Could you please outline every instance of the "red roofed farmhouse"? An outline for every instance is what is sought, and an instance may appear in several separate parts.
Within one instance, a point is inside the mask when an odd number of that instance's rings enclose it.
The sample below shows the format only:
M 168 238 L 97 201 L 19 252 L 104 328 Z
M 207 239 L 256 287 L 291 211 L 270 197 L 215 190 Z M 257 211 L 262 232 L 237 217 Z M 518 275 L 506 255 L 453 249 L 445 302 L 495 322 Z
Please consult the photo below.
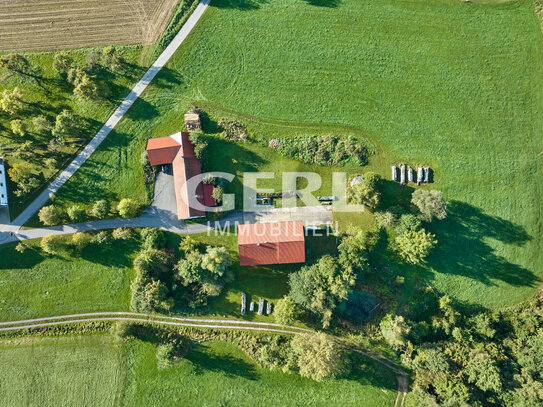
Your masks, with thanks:
M 148 140 L 147 149 L 150 165 L 154 166 L 159 165 L 172 165 L 178 219 L 184 219 L 203 216 L 206 214 L 203 211 L 195 209 L 188 203 L 195 202 L 209 206 L 213 206 L 217 203 L 211 196 L 213 190 L 213 186 L 203 185 L 201 182 L 197 187 L 195 195 L 189 196 L 187 189 L 186 181 L 195 176 L 201 174 L 201 166 L 199 160 L 195 157 L 194 147 L 190 141 L 188 132 L 180 132 L 171 136 L 152 139 Z
M 238 226 L 238 245 L 240 261 L 240 265 L 256 265 L 271 264 L 294 263 L 305 262 L 305 246 L 303 221 L 289 221 L 285 222 L 246 224 Z

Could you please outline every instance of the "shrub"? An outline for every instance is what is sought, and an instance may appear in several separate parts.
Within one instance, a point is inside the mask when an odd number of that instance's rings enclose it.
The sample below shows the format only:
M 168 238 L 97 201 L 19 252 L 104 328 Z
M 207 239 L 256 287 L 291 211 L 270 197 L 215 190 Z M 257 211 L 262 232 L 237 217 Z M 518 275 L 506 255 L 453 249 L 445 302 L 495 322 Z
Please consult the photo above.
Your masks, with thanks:
M 208 146 L 208 141 L 203 131 L 199 130 L 195 130 L 190 133 L 189 139 L 194 146 L 195 155 L 200 161 L 205 162 L 206 155 L 206 151 Z
M 110 209 L 110 204 L 105 200 L 98 200 L 93 206 L 91 212 L 94 217 L 99 218 L 104 218 L 108 216 Z
M 342 138 L 335 136 L 300 136 L 292 138 L 282 138 L 276 139 L 276 143 L 273 143 L 272 148 L 277 145 L 276 149 L 280 154 L 297 159 L 309 164 L 330 165 L 337 165 L 348 160 L 354 160 L 358 165 L 363 165 L 367 163 L 368 151 L 357 139 L 351 136 Z
M 65 74 L 73 65 L 73 60 L 68 54 L 64 52 L 60 52 L 55 55 L 53 62 L 53 67 L 58 74 Z
M 412 203 L 419 209 L 422 219 L 429 222 L 436 218 L 440 220 L 444 219 L 447 215 L 447 206 L 443 198 L 441 191 L 433 190 L 427 190 L 417 189 L 412 196 Z
M 421 225 L 421 221 L 415 215 L 409 214 L 405 214 L 400 217 L 395 229 L 397 234 L 401 235 L 408 231 L 416 231 L 420 229 Z
M 18 119 L 15 119 L 17 120 L 12 120 L 10 123 L 11 131 L 12 129 L 13 134 L 23 137 L 26 135 L 28 128 L 27 130 L 27 126 L 22 120 Z
M 408 263 L 415 264 L 422 264 L 425 260 L 431 250 L 437 242 L 434 235 L 425 231 L 423 228 L 417 231 L 407 231 L 395 238 L 395 248 L 401 259 Z
M 214 188 L 212 193 L 212 197 L 216 200 L 217 204 L 221 204 L 223 199 L 224 191 L 222 187 L 217 186 L 217 187 Z
M 123 198 L 119 203 L 117 207 L 120 216 L 124 218 L 132 218 L 136 216 L 138 212 L 138 206 L 135 201 L 129 198 Z
M 84 232 L 76 232 L 72 237 L 72 243 L 76 249 L 81 250 L 88 246 L 93 240 L 93 236 L 89 234 Z
M 45 116 L 41 115 L 34 117 L 32 121 L 33 127 L 35 131 L 40 132 L 50 131 L 52 128 L 52 124 Z
M 299 313 L 297 306 L 291 298 L 287 296 L 285 296 L 278 301 L 273 314 L 276 322 L 283 325 L 292 325 L 298 317 Z
M 68 216 L 73 223 L 79 223 L 84 221 L 86 216 L 86 214 L 85 209 L 78 205 L 74 205 L 69 208 L 68 208 L 67 212 Z
M 122 228 L 117 228 L 113 230 L 112 235 L 113 239 L 118 240 L 128 240 L 132 237 L 132 233 L 130 229 L 120 227 Z
M 317 381 L 321 381 L 325 379 L 332 379 L 347 372 L 347 367 L 346 358 L 341 347 L 334 342 L 334 340 L 324 333 L 319 333 L 315 334 L 308 334 L 298 335 L 293 338 L 291 342 L 292 351 L 298 356 L 298 367 L 301 376 L 309 377 Z
M 50 254 L 56 254 L 66 249 L 66 244 L 63 236 L 51 234 L 43 237 L 40 243 L 42 250 Z
M 24 253 L 28 247 L 27 245 L 22 242 L 20 242 L 16 245 L 15 250 L 20 253 Z
M 174 361 L 174 357 L 175 351 L 173 344 L 169 343 L 158 345 L 156 355 L 158 362 L 158 368 L 161 369 L 167 368 L 172 366 Z
M 118 340 L 126 338 L 130 336 L 132 332 L 132 323 L 128 321 L 117 321 L 111 325 L 111 332 L 116 339 Z
M 104 230 L 97 233 L 93 238 L 93 243 L 101 245 L 106 244 L 110 242 L 112 237 L 110 233 L 109 232 Z
M 62 222 L 62 213 L 57 207 L 53 205 L 48 205 L 50 206 L 45 206 L 40 209 L 38 216 L 40 220 L 44 225 L 49 226 L 56 225 Z
M 158 249 L 163 248 L 166 244 L 167 239 L 163 231 L 159 229 L 155 228 L 143 228 L 140 233 L 140 237 L 141 237 L 143 248 L 147 250 L 152 249 Z
M 247 138 L 247 132 L 243 125 L 235 120 L 221 119 L 217 124 L 223 129 L 221 136 L 229 140 L 234 141 L 245 141 Z

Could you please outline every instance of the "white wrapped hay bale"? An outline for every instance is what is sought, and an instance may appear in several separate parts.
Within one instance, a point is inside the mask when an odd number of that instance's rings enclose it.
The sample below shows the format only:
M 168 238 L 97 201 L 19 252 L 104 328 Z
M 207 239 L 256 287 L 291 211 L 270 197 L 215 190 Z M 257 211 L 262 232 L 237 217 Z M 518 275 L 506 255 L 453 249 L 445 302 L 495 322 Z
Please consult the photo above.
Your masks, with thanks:
M 406 168 L 405 164 L 401 164 L 400 167 L 400 182 L 401 184 L 405 184 L 406 182 Z
M 408 180 L 409 182 L 413 182 L 414 180 L 414 172 L 412 168 L 410 166 L 408 169 L 407 175 L 408 173 Z
M 250 304 L 250 311 L 254 311 L 255 307 L 255 303 L 252 301 Z
M 424 167 L 424 183 L 429 183 L 430 168 L 428 167 Z
M 422 167 L 418 167 L 417 174 L 417 183 L 421 183 L 423 180 L 423 169 Z
M 265 302 L 264 299 L 260 298 L 259 300 L 258 315 L 263 315 L 264 303 Z
M 398 180 L 397 171 L 397 167 L 394 165 L 392 165 L 392 179 L 393 181 L 397 181 Z
M 245 315 L 246 311 L 246 294 L 244 293 L 242 293 L 241 310 L 241 315 Z
M 272 305 L 269 301 L 267 304 L 266 314 L 269 315 L 272 313 Z

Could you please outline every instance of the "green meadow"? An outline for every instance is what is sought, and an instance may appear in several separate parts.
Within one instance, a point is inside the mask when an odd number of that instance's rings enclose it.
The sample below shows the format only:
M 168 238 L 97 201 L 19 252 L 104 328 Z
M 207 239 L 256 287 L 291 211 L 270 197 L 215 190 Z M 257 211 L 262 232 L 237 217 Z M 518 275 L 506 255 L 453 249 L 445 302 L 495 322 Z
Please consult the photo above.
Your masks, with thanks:
M 15 244 L 0 246 L 0 320 L 19 320 L 47 316 L 99 311 L 123 311 L 129 309 L 130 299 L 130 285 L 133 275 L 132 262 L 137 246 L 134 241 L 115 241 L 104 247 L 91 245 L 79 253 L 69 251 L 55 255 L 49 255 L 41 250 L 39 240 L 30 242 L 29 247 L 22 253 L 14 251 Z
M 360 170 L 376 170 L 388 179 L 391 163 L 428 164 L 434 169 L 434 183 L 427 187 L 442 190 L 449 203 L 449 218 L 431 226 L 439 242 L 426 267 L 409 270 L 408 279 L 430 284 L 459 301 L 492 308 L 512 305 L 534 294 L 542 276 L 542 208 L 540 204 L 543 151 L 542 57 L 541 28 L 530 1 L 486 2 L 378 0 L 364 3 L 354 0 L 280 0 L 269 2 L 254 0 L 215 0 L 195 29 L 151 87 L 85 166 L 61 189 L 53 202 L 61 204 L 104 197 L 115 201 L 128 195 L 147 203 L 138 160 L 148 138 L 172 134 L 182 126 L 182 115 L 192 103 L 204 108 L 209 114 L 208 131 L 220 117 L 236 118 L 246 125 L 251 135 L 261 138 L 295 135 L 352 134 L 368 140 L 374 153 L 368 166 Z M 214 152 L 210 166 L 242 171 L 246 168 L 282 170 L 275 165 L 276 158 L 264 148 L 241 144 Z M 387 203 L 404 196 L 409 190 L 391 184 L 387 190 Z

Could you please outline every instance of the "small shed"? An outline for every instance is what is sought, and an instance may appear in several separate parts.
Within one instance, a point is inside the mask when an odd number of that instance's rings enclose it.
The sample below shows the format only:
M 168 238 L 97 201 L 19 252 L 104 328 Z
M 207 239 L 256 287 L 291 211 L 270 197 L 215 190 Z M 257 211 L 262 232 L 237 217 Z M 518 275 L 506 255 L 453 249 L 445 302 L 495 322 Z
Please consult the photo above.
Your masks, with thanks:
M 199 114 L 195 113 L 188 113 L 184 115 L 184 119 L 186 127 L 188 131 L 198 130 L 202 130 L 201 123 L 201 122 Z
M 393 164 L 391 168 L 392 170 L 392 179 L 393 181 L 397 181 L 398 179 L 397 171 L 397 167 L 394 165 Z
M 412 168 L 410 166 L 408 169 L 408 180 L 409 182 L 413 182 L 414 180 L 414 172 Z

